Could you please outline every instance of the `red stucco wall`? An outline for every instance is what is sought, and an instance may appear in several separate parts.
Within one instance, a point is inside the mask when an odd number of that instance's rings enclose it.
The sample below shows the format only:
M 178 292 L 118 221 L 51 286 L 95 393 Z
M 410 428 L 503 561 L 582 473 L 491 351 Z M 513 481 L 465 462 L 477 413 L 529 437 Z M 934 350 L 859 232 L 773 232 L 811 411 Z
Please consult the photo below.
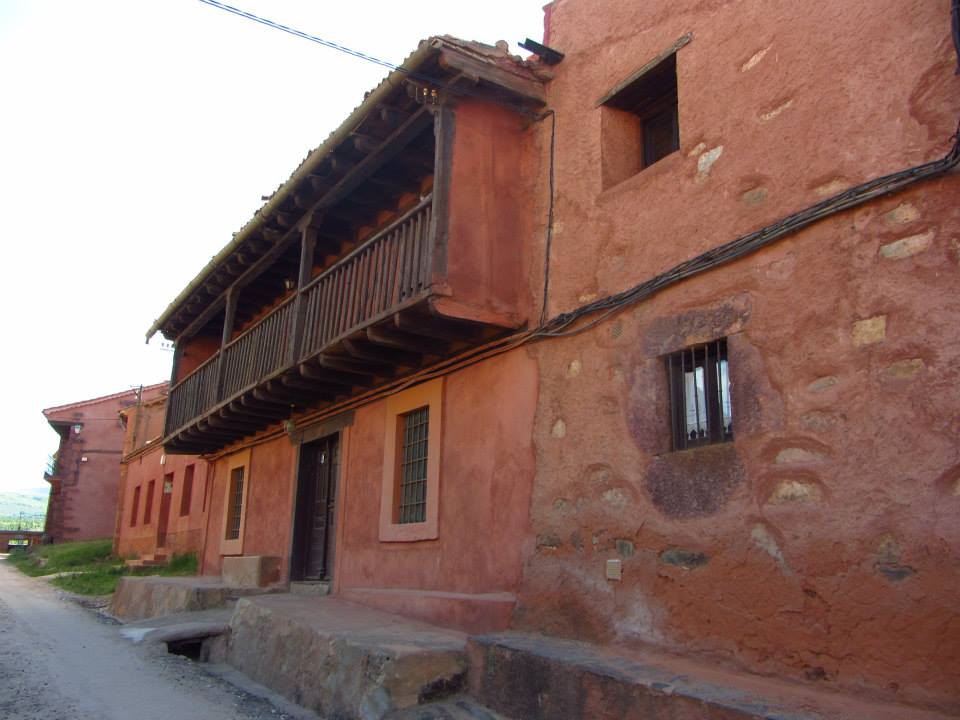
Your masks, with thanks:
M 575 338 L 536 345 L 541 381 L 535 438 L 538 461 L 532 516 L 538 546 L 526 563 L 515 626 L 603 642 L 652 644 L 764 673 L 958 711 L 960 628 L 956 621 L 960 511 L 956 438 L 958 360 L 960 181 L 953 175 L 821 223 L 752 256 L 681 284 Z M 556 221 L 551 272 L 551 314 L 623 289 L 697 254 L 869 178 L 943 155 L 960 114 L 960 87 L 949 37 L 949 2 L 796 3 L 592 2 L 568 0 L 552 4 L 550 43 L 567 54 L 547 92 L 557 115 Z M 680 152 L 604 191 L 600 96 L 690 31 L 694 39 L 678 53 Z M 731 445 L 669 453 L 665 353 L 714 337 L 729 337 L 735 440 Z M 621 558 L 624 580 L 605 580 L 604 562 Z M 538 138 L 544 152 L 550 137 L 543 128 Z

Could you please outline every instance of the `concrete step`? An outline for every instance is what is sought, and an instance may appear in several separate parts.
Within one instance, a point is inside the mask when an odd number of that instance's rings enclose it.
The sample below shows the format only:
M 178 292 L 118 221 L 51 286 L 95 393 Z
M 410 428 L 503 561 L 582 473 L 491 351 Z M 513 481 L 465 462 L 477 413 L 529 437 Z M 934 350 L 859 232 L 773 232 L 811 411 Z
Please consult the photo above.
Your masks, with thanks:
M 325 596 L 330 594 L 330 581 L 292 581 L 289 585 L 289 592 L 294 595 L 317 596 Z
M 466 682 L 466 635 L 332 597 L 280 594 L 239 599 L 231 620 L 230 638 L 223 658 L 210 656 L 213 662 L 226 661 L 253 680 L 326 718 L 373 720 L 461 692 Z
M 469 638 L 469 694 L 485 705 L 509 716 L 530 720 L 757 720 L 946 720 L 948 716 L 927 710 L 874 702 L 800 684 L 725 670 L 673 656 L 602 647 L 534 635 L 504 633 Z
M 156 567 L 166 565 L 168 561 L 167 556 L 162 554 L 148 554 L 134 559 L 130 559 L 125 561 L 126 566 L 134 568 L 143 567 Z
M 460 695 L 441 701 L 429 703 L 406 709 L 391 712 L 384 716 L 383 720 L 510 720 L 504 716 L 499 714 L 468 696 Z

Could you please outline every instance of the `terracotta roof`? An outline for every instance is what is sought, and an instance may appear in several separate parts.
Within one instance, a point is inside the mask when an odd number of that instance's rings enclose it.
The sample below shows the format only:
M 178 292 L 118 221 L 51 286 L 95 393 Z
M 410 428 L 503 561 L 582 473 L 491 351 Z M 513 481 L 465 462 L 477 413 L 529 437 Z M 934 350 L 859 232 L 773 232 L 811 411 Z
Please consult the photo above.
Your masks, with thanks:
M 154 322 L 146 334 L 148 340 L 168 322 L 176 312 L 213 273 L 225 261 L 256 231 L 266 224 L 299 183 L 303 181 L 360 123 L 381 101 L 385 93 L 395 90 L 406 78 L 417 79 L 417 71 L 430 59 L 444 51 L 452 52 L 470 60 L 513 75 L 527 82 L 542 83 L 544 77 L 540 63 L 509 54 L 507 42 L 500 40 L 494 46 L 444 35 L 427 38 L 373 89 L 365 93 L 363 102 L 317 147 L 309 152 L 286 181 L 279 186 L 241 229 L 233 234 L 233 239 L 213 257 Z
M 137 390 L 133 388 L 104 396 L 89 399 L 59 406 L 50 407 L 42 410 L 42 414 L 50 420 L 50 415 L 59 414 L 63 412 L 122 398 L 126 396 L 135 396 Z M 164 382 L 142 387 L 144 393 L 151 392 L 156 390 L 161 391 L 167 387 L 169 383 Z

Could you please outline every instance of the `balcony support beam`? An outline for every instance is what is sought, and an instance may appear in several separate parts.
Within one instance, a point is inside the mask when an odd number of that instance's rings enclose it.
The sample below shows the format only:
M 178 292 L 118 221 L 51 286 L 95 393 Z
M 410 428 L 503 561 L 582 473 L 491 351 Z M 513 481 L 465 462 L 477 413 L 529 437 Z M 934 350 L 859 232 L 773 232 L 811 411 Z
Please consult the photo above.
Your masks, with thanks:
M 288 365 L 294 365 L 300 357 L 304 330 L 304 317 L 306 306 L 303 290 L 311 279 L 313 261 L 317 239 L 317 232 L 313 227 L 313 212 L 307 214 L 301 230 L 301 247 L 298 277 L 297 294 L 295 298 L 292 318 L 293 322 L 293 328 L 290 338 L 288 354 Z

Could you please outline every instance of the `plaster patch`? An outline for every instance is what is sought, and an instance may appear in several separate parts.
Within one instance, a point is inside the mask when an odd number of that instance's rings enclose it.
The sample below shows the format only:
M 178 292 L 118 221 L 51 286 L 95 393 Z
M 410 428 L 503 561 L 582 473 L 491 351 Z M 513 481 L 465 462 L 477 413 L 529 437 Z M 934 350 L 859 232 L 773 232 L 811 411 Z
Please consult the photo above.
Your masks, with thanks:
M 881 342 L 885 340 L 886 323 L 886 315 L 880 315 L 854 322 L 852 332 L 852 339 L 855 346 L 862 346 Z
M 712 167 L 722 154 L 724 147 L 721 145 L 708 150 L 698 157 L 698 171 L 696 177 L 696 182 L 700 183 L 705 182 L 708 177 Z
M 894 379 L 911 379 L 925 368 L 925 363 L 920 357 L 895 362 L 885 368 L 883 372 L 887 376 Z
M 558 419 L 554 424 L 552 428 L 551 433 L 554 438 L 561 439 L 565 437 L 566 433 L 566 424 L 562 419 Z
M 745 72 L 751 69 L 761 62 L 762 60 L 772 47 L 772 45 L 768 45 L 768 46 L 757 52 L 745 63 L 741 66 L 741 72 Z
M 818 462 L 823 460 L 824 456 L 820 453 L 798 447 L 788 447 L 778 452 L 775 459 L 775 463 L 780 464 L 788 464 Z
M 807 387 L 808 392 L 815 393 L 820 393 L 838 384 L 839 380 L 836 376 L 825 376 L 812 381 Z
M 917 208 L 909 202 L 903 202 L 895 208 L 884 215 L 884 220 L 889 224 L 906 224 L 918 219 L 920 214 Z
M 760 115 L 759 118 L 762 122 L 769 122 L 777 117 L 793 105 L 793 100 L 790 99 L 773 109 Z
M 758 523 L 751 529 L 751 538 L 755 546 L 767 554 L 776 561 L 779 567 L 784 570 L 789 569 L 777 542 L 764 524 Z
M 930 230 L 924 233 L 908 236 L 888 244 L 881 246 L 879 251 L 882 257 L 893 260 L 906 258 L 924 251 L 930 247 L 934 236 L 934 230 Z

